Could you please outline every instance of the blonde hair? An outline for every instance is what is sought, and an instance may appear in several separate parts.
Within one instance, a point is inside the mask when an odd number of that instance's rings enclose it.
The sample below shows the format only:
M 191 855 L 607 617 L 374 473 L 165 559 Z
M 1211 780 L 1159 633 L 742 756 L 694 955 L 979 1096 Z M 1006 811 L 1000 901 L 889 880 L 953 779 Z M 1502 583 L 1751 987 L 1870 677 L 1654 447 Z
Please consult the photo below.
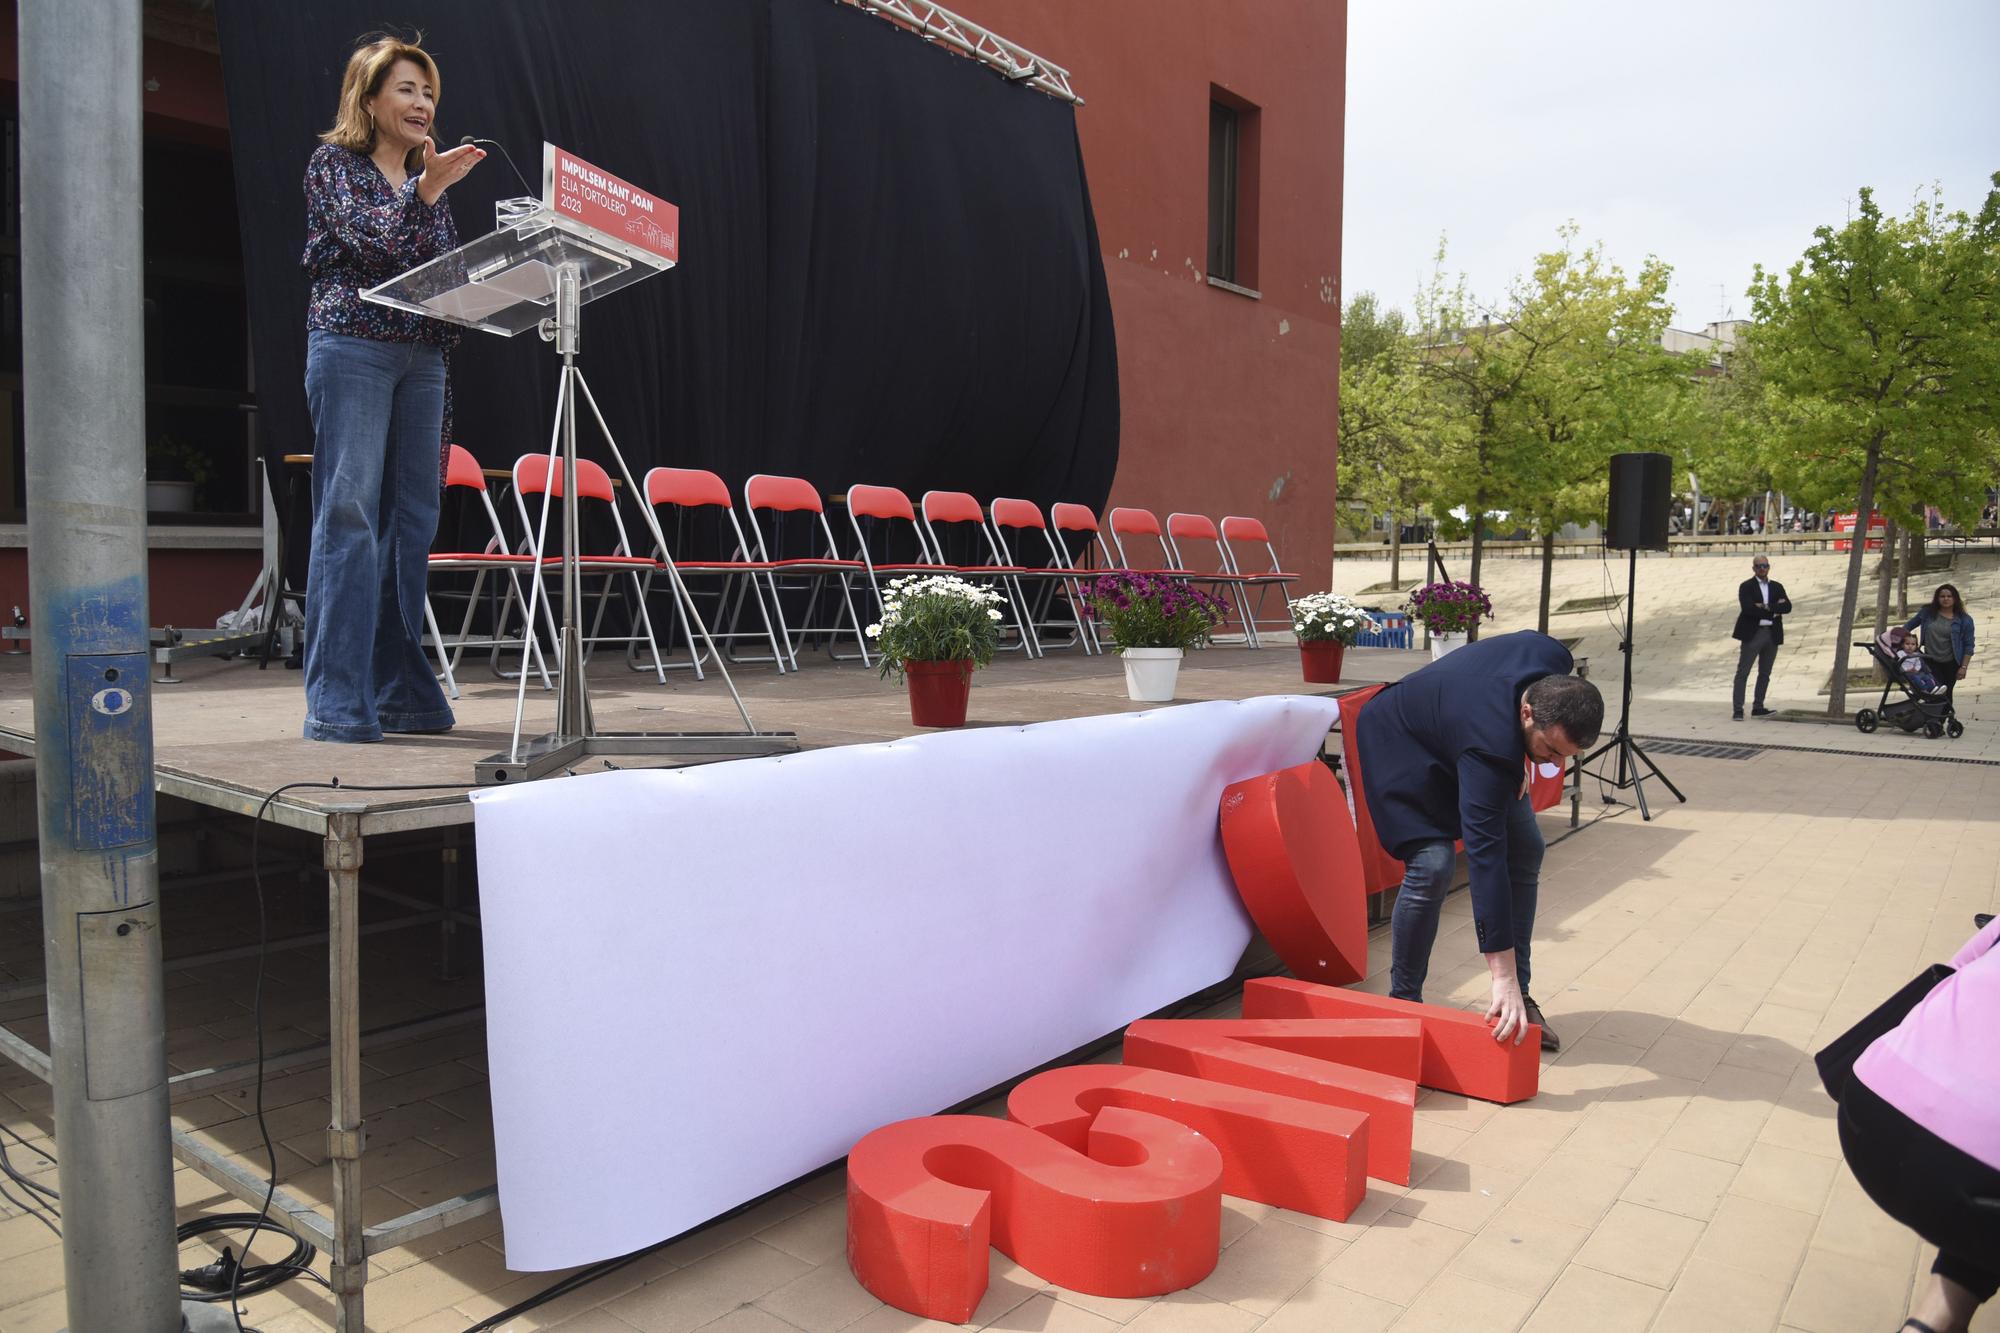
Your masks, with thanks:
M 435 61 L 418 43 L 423 37 L 420 31 L 412 42 L 385 35 L 364 41 L 350 56 L 342 82 L 334 125 L 320 136 L 321 141 L 364 154 L 372 153 L 376 139 L 376 129 L 364 101 L 378 95 L 391 70 L 399 60 L 407 60 L 423 68 L 431 84 L 434 108 L 441 95 L 441 83 Z M 407 155 L 404 167 L 413 173 L 422 168 L 421 145 Z

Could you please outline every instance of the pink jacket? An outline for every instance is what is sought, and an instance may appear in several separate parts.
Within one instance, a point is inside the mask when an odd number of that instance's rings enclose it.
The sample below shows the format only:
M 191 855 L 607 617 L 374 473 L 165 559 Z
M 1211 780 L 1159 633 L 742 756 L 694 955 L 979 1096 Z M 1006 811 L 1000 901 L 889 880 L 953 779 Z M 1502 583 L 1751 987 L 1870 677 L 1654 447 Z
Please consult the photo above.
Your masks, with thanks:
M 1934 988 L 1895 1029 L 1873 1042 L 1856 1063 L 1853 1072 L 1875 1093 L 1922 1127 L 1993 1169 L 2000 1170 L 2000 948 L 2000 918 L 1974 936 L 1950 962 L 1957 972 Z

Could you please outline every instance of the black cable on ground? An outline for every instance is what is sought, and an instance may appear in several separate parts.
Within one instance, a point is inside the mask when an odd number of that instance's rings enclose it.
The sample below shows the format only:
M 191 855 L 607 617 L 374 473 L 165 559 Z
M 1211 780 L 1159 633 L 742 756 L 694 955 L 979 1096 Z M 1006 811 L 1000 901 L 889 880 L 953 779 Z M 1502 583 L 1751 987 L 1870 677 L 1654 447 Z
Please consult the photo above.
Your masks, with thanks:
M 55 1189 L 42 1185 L 23 1174 L 12 1164 L 6 1144 L 0 1141 L 0 1171 L 24 1188 L 53 1201 L 59 1201 L 60 1196 Z M 10 1136 L 23 1148 L 48 1158 L 53 1164 L 54 1158 L 31 1145 L 11 1128 L 0 1126 Z
M 37 1204 L 32 1193 L 28 1194 L 25 1202 L 10 1191 L 4 1186 L 0 1186 L 0 1199 L 33 1217 L 59 1237 L 62 1233 L 56 1222 L 45 1216 L 41 1206 Z
M 278 1224 L 262 1224 L 259 1214 L 244 1212 L 202 1215 L 178 1226 L 175 1239 L 183 1243 L 209 1234 L 263 1226 L 293 1239 L 294 1249 L 284 1259 L 264 1264 L 247 1264 L 247 1245 L 241 1260 L 225 1245 L 221 1259 L 204 1267 L 181 1271 L 182 1299 L 211 1303 L 258 1294 L 295 1277 L 306 1277 L 330 1289 L 330 1283 L 309 1267 L 318 1250 L 308 1241 Z

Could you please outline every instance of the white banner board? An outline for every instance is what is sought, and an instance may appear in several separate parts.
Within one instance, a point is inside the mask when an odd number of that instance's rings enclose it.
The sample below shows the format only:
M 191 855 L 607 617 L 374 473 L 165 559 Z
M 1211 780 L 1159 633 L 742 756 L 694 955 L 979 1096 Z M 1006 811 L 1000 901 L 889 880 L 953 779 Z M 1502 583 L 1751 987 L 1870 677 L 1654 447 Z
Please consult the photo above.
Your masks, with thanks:
M 1230 975 L 1251 936 L 1217 837 L 1218 799 L 1228 784 L 1312 759 L 1338 715 L 1330 698 L 1265 697 L 1016 727 L 978 729 L 684 769 L 617 772 L 484 790 L 474 795 L 496 1152 L 509 1267 L 537 1271 L 601 1260 L 656 1243 L 843 1156 L 870 1129 L 956 1104 Z

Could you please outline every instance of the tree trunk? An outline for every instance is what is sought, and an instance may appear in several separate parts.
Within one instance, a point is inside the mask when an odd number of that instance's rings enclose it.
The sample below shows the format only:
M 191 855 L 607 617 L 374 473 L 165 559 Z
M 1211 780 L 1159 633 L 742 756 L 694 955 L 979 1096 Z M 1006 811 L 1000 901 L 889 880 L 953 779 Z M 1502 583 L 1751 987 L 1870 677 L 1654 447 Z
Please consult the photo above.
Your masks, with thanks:
M 1850 638 L 1854 627 L 1869 524 L 1873 509 L 1882 438 L 1879 430 L 1868 446 L 1858 500 L 1856 528 L 1851 542 L 1835 645 L 1828 709 L 1829 716 L 1840 716 L 1845 713 Z
M 1908 592 L 1910 571 L 1913 566 L 1921 572 L 1924 566 L 1926 529 L 1920 526 L 1906 534 L 1904 555 L 1899 564 L 1898 577 L 1898 621 L 1907 619 L 1910 614 Z
M 1483 557 L 1485 512 L 1483 510 L 1472 515 L 1473 522 L 1471 542 L 1470 569 L 1468 580 L 1475 587 L 1479 586 Z M 1468 642 L 1475 642 L 1479 639 L 1480 622 L 1475 619 L 1468 633 Z
M 1887 631 L 1889 600 L 1898 549 L 1898 542 L 1902 535 L 1892 520 L 1885 528 L 1876 599 L 1874 636 L 1878 638 Z
M 1542 540 L 1542 563 L 1538 623 L 1538 630 L 1544 634 L 1548 633 L 1550 616 L 1553 555 L 1555 537 L 1553 531 L 1545 531 Z
M 1399 512 L 1393 509 L 1390 511 L 1391 529 L 1390 555 L 1391 559 L 1390 582 L 1392 589 L 1400 591 L 1401 522 Z

